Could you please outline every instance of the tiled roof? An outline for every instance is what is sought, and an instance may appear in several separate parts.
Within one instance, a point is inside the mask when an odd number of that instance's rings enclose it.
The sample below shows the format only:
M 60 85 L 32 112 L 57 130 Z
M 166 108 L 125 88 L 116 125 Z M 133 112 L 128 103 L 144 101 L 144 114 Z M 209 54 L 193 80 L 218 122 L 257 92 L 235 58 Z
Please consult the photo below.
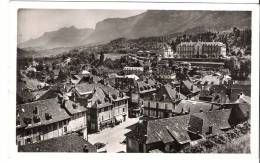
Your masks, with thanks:
M 176 95 L 179 95 L 181 99 L 185 99 L 186 97 L 180 93 L 177 92 L 176 89 L 169 85 L 165 85 L 161 87 L 158 90 L 153 93 L 148 94 L 144 97 L 142 98 L 145 100 L 161 101 L 166 102 L 174 102 L 176 99 Z
M 224 110 L 219 110 L 208 112 L 198 113 L 192 114 L 190 119 L 189 126 L 195 125 L 194 124 L 196 123 L 196 127 L 198 125 L 203 125 L 199 127 L 203 129 L 204 130 L 201 134 L 205 136 L 207 131 L 208 131 L 209 126 L 213 126 L 214 128 L 215 129 L 213 134 L 217 134 L 222 132 L 219 130 L 227 129 L 231 127 L 229 123 L 230 113 L 231 115 L 231 109 L 222 109 Z M 192 121 L 194 118 L 192 117 L 197 117 L 203 121 L 203 123 L 198 123 Z M 191 131 L 192 131 L 192 127 L 191 126 Z
M 189 119 L 189 115 L 184 115 L 182 116 L 177 116 L 169 118 L 161 119 L 154 120 L 148 121 L 147 130 L 147 137 L 146 144 L 148 144 L 162 141 L 162 142 L 166 143 L 168 142 L 172 142 L 176 140 L 178 143 L 182 144 L 186 143 L 190 141 L 190 138 L 187 132 L 188 123 Z
M 59 103 L 57 98 L 52 98 L 54 99 L 50 99 L 39 101 L 37 101 L 20 105 L 17 106 L 17 121 L 18 119 L 20 123 L 20 127 L 32 127 L 41 125 L 45 125 L 60 121 L 65 120 L 70 118 L 65 109 L 61 107 L 61 104 Z M 25 122 L 26 117 L 31 119 L 31 126 L 27 126 Z M 40 123 L 38 123 L 34 121 L 34 117 L 38 117 L 37 116 L 40 118 Z M 49 114 L 53 117 L 49 120 L 46 119 L 46 114 Z M 38 113 L 39 114 L 35 114 L 34 111 L 37 107 Z
M 70 100 L 67 100 L 65 105 L 67 110 L 71 115 L 74 114 L 87 111 L 87 109 L 83 106 L 81 106 L 81 105 Z
M 214 104 L 206 102 L 199 101 L 185 100 L 181 100 L 180 102 L 176 104 L 174 112 L 178 114 L 185 113 L 185 112 L 188 113 L 198 113 L 202 111 L 204 111 L 202 112 L 208 111 L 212 109 L 215 110 L 219 108 L 221 106 L 217 104 Z
M 182 83 L 193 93 L 199 92 L 201 90 L 191 82 L 188 80 L 182 81 Z
M 83 94 L 90 93 L 94 90 L 95 84 L 83 83 L 76 85 L 75 89 L 76 89 L 79 94 Z
M 46 140 L 37 143 L 25 145 L 23 146 L 19 146 L 18 149 L 19 152 L 84 152 L 83 148 L 84 148 L 85 145 L 88 150 L 88 152 L 96 152 L 96 148 L 94 146 L 84 139 L 80 137 L 76 134 L 69 134 L 71 135 L 66 135 L 59 137 Z

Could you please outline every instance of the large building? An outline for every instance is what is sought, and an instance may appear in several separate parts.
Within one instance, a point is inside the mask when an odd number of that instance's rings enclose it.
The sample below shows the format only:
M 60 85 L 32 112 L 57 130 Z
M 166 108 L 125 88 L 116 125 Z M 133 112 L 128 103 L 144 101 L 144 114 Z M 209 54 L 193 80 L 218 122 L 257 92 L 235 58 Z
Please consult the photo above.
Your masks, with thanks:
M 22 145 L 34 143 L 44 140 L 46 140 L 57 137 L 62 136 L 66 134 L 74 132 L 78 132 L 82 135 L 84 139 L 87 139 L 87 121 L 86 108 L 78 105 L 72 101 L 71 101 L 62 97 L 58 98 L 55 98 L 44 100 L 37 101 L 24 104 L 17 106 L 16 131 L 17 144 Z
M 95 84 L 81 83 L 83 84 L 76 85 L 74 90 L 72 90 L 74 96 L 76 101 L 88 109 L 88 125 L 90 132 L 96 132 L 102 130 L 102 128 L 119 123 L 125 121 L 128 116 L 128 101 L 129 97 L 124 94 L 124 93 L 117 90 L 112 87 L 100 84 Z
M 226 55 L 226 45 L 220 42 L 203 42 L 199 41 L 197 42 L 182 42 L 178 45 L 177 46 L 177 55 L 181 58 L 214 58 L 225 57 Z

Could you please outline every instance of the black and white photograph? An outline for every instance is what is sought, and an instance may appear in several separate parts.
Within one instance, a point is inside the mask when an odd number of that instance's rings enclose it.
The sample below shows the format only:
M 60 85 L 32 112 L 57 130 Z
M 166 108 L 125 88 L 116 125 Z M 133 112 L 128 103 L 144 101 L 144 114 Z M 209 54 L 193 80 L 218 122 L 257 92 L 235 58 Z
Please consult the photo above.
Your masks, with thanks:
M 17 64 L 16 87 L 16 143 L 18 152 L 55 152 L 118 153 L 250 153 L 251 113 L 251 34 L 251 11 L 179 10 L 154 10 L 84 9 L 32 9 L 20 8 L 17 12 Z

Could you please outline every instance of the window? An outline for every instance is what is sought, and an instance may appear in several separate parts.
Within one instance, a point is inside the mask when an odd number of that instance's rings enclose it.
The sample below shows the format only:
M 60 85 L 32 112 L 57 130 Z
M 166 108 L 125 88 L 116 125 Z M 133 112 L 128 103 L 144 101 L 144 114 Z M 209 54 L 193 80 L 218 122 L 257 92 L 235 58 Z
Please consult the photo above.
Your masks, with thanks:
M 150 109 L 150 102 L 148 102 L 148 106 Z
M 123 108 L 123 112 L 125 112 L 125 108 Z
M 64 131 L 66 134 L 67 130 L 67 126 L 64 126 Z
M 159 108 L 159 103 L 156 103 L 156 108 Z
M 165 109 L 168 109 L 168 104 L 165 104 Z

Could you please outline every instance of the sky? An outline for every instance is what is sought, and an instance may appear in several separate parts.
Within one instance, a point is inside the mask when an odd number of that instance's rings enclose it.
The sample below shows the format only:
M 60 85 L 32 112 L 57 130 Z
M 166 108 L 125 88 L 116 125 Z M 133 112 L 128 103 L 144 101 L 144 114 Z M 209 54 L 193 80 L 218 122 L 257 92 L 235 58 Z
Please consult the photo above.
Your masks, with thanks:
M 95 28 L 96 23 L 103 20 L 107 18 L 123 18 L 133 16 L 145 12 L 144 10 L 98 10 L 90 9 L 86 10 L 80 9 L 26 9 L 20 9 L 18 12 L 18 43 L 19 43 L 35 38 L 39 37 L 45 32 L 54 31 L 59 29 L 63 27 L 67 27 L 74 26 L 78 28 Z

